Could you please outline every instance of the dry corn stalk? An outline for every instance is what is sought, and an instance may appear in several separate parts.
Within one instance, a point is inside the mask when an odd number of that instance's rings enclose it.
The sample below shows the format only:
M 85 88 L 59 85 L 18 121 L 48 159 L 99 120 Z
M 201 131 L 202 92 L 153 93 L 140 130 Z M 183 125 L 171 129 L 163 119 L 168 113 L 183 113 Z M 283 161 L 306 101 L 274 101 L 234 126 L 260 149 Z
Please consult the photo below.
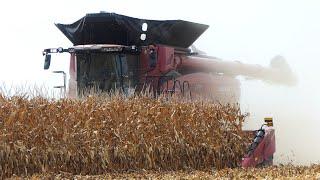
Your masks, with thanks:
M 0 178 L 10 177 L 14 174 L 19 175 L 28 175 L 36 173 L 55 172 L 69 172 L 75 174 L 101 174 L 107 172 L 147 169 L 148 170 L 162 170 L 203 169 L 231 167 L 236 166 L 245 151 L 248 140 L 240 129 L 245 117 L 240 111 L 238 106 L 224 105 L 206 102 L 192 102 L 149 98 L 145 96 L 136 96 L 128 98 L 119 95 L 106 98 L 90 97 L 79 100 L 72 99 L 50 100 L 41 97 L 30 99 L 19 97 L 0 97 Z

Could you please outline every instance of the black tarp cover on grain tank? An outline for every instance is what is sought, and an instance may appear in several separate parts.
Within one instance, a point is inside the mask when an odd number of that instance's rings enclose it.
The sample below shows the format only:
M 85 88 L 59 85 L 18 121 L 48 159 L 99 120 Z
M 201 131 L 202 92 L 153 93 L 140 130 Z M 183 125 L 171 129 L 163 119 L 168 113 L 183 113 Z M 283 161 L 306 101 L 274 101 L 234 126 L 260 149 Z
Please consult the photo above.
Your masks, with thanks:
M 55 24 L 74 45 L 95 44 L 107 44 L 128 45 L 126 46 L 136 45 L 161 44 L 178 47 L 187 48 L 210 26 L 181 20 L 167 20 L 165 21 L 140 19 L 112 13 L 98 13 L 94 14 L 89 14 L 72 24 Z M 142 23 L 147 23 L 147 32 L 142 31 Z M 146 33 L 146 40 L 142 41 L 140 37 L 142 33 Z

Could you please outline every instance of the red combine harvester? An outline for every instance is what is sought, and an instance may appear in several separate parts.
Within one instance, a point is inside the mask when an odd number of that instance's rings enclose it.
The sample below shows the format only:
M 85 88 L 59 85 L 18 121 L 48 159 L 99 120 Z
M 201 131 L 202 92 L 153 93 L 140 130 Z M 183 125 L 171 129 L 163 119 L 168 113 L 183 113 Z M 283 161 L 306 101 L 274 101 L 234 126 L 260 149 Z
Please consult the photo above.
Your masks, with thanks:
M 194 99 L 202 98 L 216 100 L 222 102 L 238 102 L 240 95 L 240 83 L 235 77 L 239 75 L 252 78 L 280 84 L 291 85 L 295 83 L 295 78 L 284 58 L 277 57 L 272 60 L 270 67 L 264 67 L 257 65 L 244 64 L 239 62 L 223 61 L 217 58 L 206 55 L 192 46 L 193 42 L 207 29 L 207 25 L 178 20 L 159 21 L 134 18 L 113 13 L 99 13 L 95 14 L 89 14 L 72 24 L 55 24 L 62 32 L 75 46 L 67 49 L 61 48 L 44 49 L 45 60 L 44 69 L 49 69 L 52 53 L 61 53 L 66 52 L 70 53 L 70 76 L 68 92 L 69 97 L 79 96 L 83 91 L 94 87 L 102 91 L 110 92 L 115 89 L 121 89 L 124 93 L 129 94 L 142 90 L 146 85 L 152 88 L 155 95 L 163 93 L 174 93 Z M 254 140 L 242 162 L 242 167 L 253 167 L 272 164 L 273 156 L 275 149 L 275 138 L 274 131 L 271 127 L 273 119 L 266 119 L 267 124 L 256 131 L 252 131 L 254 135 Z M 66 88 L 65 84 L 59 88 Z

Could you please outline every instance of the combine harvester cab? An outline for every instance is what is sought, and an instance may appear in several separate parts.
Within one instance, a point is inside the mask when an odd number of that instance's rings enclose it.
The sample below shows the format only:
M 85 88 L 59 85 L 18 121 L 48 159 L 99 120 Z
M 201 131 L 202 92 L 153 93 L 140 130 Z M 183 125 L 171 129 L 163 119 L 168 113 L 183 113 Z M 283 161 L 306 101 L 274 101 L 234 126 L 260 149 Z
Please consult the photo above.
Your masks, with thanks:
M 94 86 L 103 91 L 109 92 L 117 88 L 126 93 L 132 90 L 131 86 L 135 92 L 140 92 L 146 84 L 154 90 L 155 94 L 164 93 L 188 94 L 192 100 L 200 98 L 217 100 L 221 102 L 238 102 L 240 94 L 240 83 L 236 76 L 243 76 L 253 79 L 257 79 L 279 84 L 290 85 L 295 84 L 296 80 L 289 66 L 283 58 L 277 57 L 271 61 L 270 67 L 264 67 L 257 65 L 246 64 L 236 61 L 225 61 L 211 56 L 207 56 L 194 48 L 189 48 L 208 27 L 207 25 L 178 20 L 161 21 L 141 19 L 110 13 L 88 14 L 72 24 L 56 24 L 60 31 L 75 45 L 70 48 L 50 48 L 43 51 L 45 58 L 44 69 L 49 69 L 52 53 L 61 53 L 66 52 L 70 53 L 70 75 L 68 97 L 76 97 L 81 95 L 81 91 Z M 274 130 L 268 126 L 263 126 L 260 130 L 256 131 L 255 138 L 242 162 L 242 167 L 254 167 L 262 165 L 271 165 L 275 146 L 275 137 Z M 62 88 L 66 88 L 65 82 Z M 269 122 L 267 125 L 273 124 Z

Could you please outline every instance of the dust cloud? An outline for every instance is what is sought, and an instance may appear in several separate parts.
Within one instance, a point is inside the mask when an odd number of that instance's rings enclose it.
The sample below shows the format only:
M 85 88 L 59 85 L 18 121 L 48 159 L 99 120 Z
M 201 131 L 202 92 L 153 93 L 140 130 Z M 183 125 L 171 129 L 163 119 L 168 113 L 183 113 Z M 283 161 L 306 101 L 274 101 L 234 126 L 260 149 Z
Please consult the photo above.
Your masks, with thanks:
M 320 125 L 320 99 L 319 97 L 320 93 L 319 82 L 320 73 L 313 67 L 309 64 L 306 69 L 302 65 L 296 68 L 299 81 L 297 85 L 292 87 L 281 86 L 257 81 L 247 81 L 242 78 L 242 93 L 241 102 L 242 110 L 251 113 L 245 124 L 245 129 L 256 129 L 260 127 L 263 122 L 263 117 L 272 116 L 274 119 L 274 127 L 276 131 L 276 145 L 275 164 L 281 164 L 292 163 L 298 165 L 306 165 L 320 162 L 320 146 L 319 141 L 320 133 L 319 129 Z

